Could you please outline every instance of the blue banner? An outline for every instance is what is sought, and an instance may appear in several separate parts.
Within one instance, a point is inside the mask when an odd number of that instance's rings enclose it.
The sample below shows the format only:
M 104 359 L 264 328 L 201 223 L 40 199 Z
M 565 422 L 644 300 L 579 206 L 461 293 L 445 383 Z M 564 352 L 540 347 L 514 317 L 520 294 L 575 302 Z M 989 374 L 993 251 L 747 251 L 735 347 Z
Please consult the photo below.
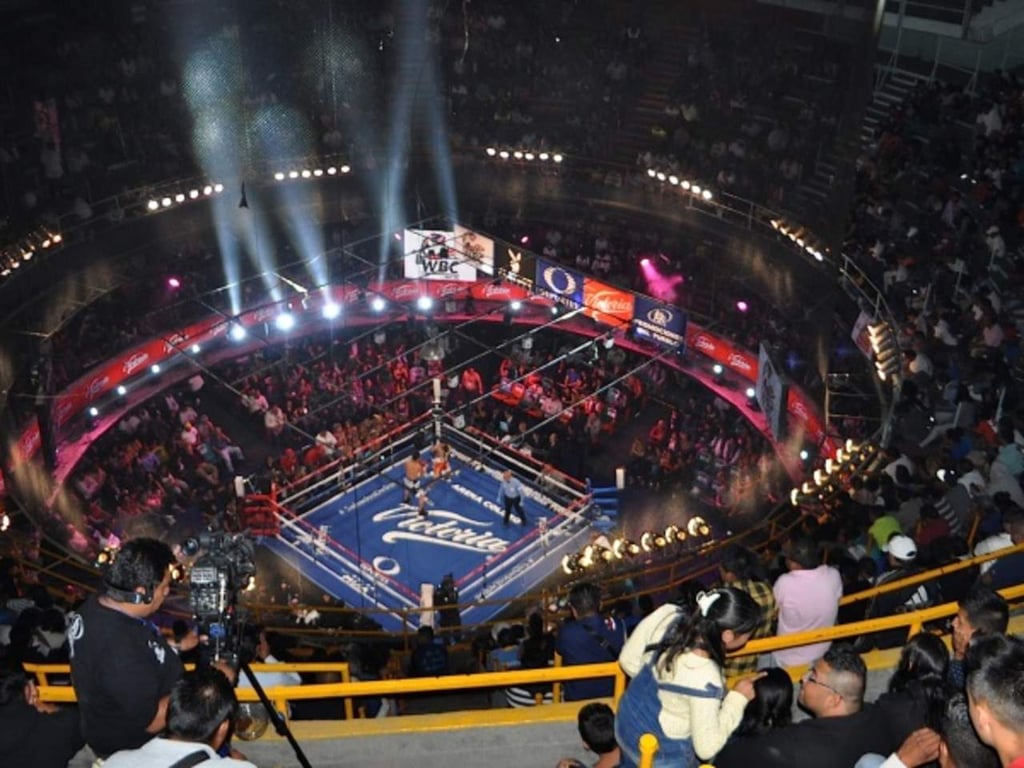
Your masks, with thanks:
M 634 332 L 638 338 L 650 340 L 667 347 L 679 347 L 685 345 L 686 338 L 687 316 L 686 312 L 676 307 L 656 301 L 648 297 L 637 294 L 635 300 L 633 319 Z
M 550 299 L 571 309 L 575 309 L 583 305 L 584 275 L 580 273 L 544 259 L 538 258 L 536 263 L 535 290 L 537 294 Z

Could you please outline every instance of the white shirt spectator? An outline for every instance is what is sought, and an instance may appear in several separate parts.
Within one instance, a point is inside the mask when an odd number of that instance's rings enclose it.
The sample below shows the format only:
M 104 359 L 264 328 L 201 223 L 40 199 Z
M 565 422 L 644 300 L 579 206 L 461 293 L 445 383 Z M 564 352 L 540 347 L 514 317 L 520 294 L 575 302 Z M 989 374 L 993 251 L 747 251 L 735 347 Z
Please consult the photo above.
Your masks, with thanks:
M 316 437 L 316 442 L 323 447 L 329 456 L 334 454 L 337 444 L 337 440 L 334 434 L 329 430 L 325 428 Z
M 1003 128 L 1003 123 L 999 109 L 998 104 L 993 104 L 991 108 L 986 112 L 979 114 L 976 120 L 976 124 L 983 126 L 987 137 L 993 134 L 1002 132 Z

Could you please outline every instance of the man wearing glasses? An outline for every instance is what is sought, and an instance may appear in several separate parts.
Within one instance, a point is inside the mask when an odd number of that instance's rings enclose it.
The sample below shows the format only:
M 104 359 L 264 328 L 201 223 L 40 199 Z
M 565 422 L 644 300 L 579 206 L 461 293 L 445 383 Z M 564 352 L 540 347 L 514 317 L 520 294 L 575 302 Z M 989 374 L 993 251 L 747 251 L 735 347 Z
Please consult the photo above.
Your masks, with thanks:
M 899 694 L 883 696 L 876 704 L 863 704 L 867 672 L 863 660 L 847 645 L 839 644 L 832 647 L 808 669 L 801 680 L 798 703 L 814 717 L 755 737 L 733 739 L 714 760 L 715 768 L 748 768 L 752 765 L 765 768 L 851 768 L 866 751 L 887 755 L 895 751 L 911 732 L 923 725 L 924 710 L 909 697 Z

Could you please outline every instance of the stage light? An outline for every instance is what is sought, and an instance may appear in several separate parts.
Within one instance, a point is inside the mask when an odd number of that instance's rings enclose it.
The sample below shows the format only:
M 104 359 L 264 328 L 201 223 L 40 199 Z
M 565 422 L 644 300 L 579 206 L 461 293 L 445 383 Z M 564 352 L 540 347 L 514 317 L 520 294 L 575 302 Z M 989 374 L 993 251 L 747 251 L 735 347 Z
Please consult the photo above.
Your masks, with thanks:
M 498 153 L 500 158 L 505 160 L 509 159 L 510 155 L 508 151 L 506 150 L 502 150 Z
M 150 370 L 153 375 L 157 375 L 161 372 L 161 368 L 159 364 L 155 363 L 150 367 Z
M 680 540 L 680 530 L 678 526 L 674 524 L 671 524 L 666 527 L 664 534 L 665 539 L 669 543 Z
M 646 531 L 641 535 L 640 544 L 641 547 L 644 551 L 649 552 L 653 550 L 654 546 L 654 533 L 650 531 Z
M 691 185 L 691 190 L 694 195 L 699 195 L 702 193 L 702 189 L 699 185 L 695 184 Z
M 41 245 L 43 249 L 45 249 L 49 248 L 51 244 L 51 241 L 48 237 L 42 241 Z
M 58 233 L 52 235 L 52 239 L 54 244 L 58 244 L 62 242 L 62 235 Z
M 628 545 L 627 539 L 621 538 L 616 539 L 612 546 L 612 554 L 618 559 L 622 559 L 625 554 L 625 550 Z
M 550 311 L 553 316 L 557 316 L 560 314 L 561 310 L 559 305 L 556 304 L 551 306 Z
M 233 323 L 230 328 L 229 335 L 231 339 L 237 342 L 246 338 L 247 332 L 243 326 L 237 323 Z
M 295 170 L 292 170 L 288 172 L 288 178 L 291 179 L 297 179 L 299 176 L 299 172 Z
M 682 180 L 680 183 L 680 187 L 684 190 L 689 190 L 691 187 L 691 183 L 687 180 Z
M 382 312 L 386 307 L 386 302 L 383 298 L 379 296 L 375 296 L 371 301 L 371 309 L 376 312 Z
M 329 166 L 327 169 L 327 174 L 332 176 L 337 174 L 337 167 L 333 166 Z
M 302 178 L 308 178 L 312 175 L 310 170 L 306 169 L 303 169 L 300 174 Z
M 826 478 L 825 474 L 821 468 L 815 469 L 812 475 L 814 483 L 820 487 L 824 484 Z
M 173 200 L 169 197 L 164 197 L 160 200 L 162 207 L 171 207 Z
M 190 189 L 188 193 L 188 197 L 192 200 L 197 200 L 200 195 L 199 189 Z
M 562 558 L 561 565 L 564 573 L 570 576 L 573 572 L 571 565 L 571 556 L 567 554 Z
M 668 178 L 669 183 L 675 186 L 679 185 L 679 178 L 675 175 L 669 175 Z
M 745 395 L 749 401 L 754 401 L 756 397 L 756 390 L 752 387 L 748 387 L 745 391 Z
M 123 385 L 118 385 L 116 389 L 116 394 L 120 397 L 125 397 L 127 393 L 127 388 Z
M 529 244 L 529 239 L 530 241 L 529 235 L 523 235 L 519 240 L 522 245 L 526 245 Z
M 0 518 L 0 532 L 6 532 L 10 528 L 11 522 L 11 518 L 9 514 L 5 511 Z
M 810 454 L 806 449 L 801 449 L 799 453 L 799 457 L 801 460 L 806 462 L 809 458 Z
M 524 155 L 524 159 L 528 161 L 532 161 L 535 159 L 535 155 L 531 152 L 525 152 Z
M 555 153 L 552 157 L 553 162 L 557 163 L 558 164 L 562 163 L 563 159 L 563 155 L 559 153 Z
M 522 160 L 524 156 L 522 151 L 518 150 L 517 150 L 513 152 L 513 157 L 518 160 Z
M 34 255 L 34 251 L 29 250 L 22 252 L 22 259 L 26 262 L 32 259 Z
M 659 181 L 664 181 L 667 179 L 666 175 L 662 172 L 657 172 L 656 177 Z
M 224 188 L 222 183 L 217 183 L 213 185 L 213 191 L 218 194 L 222 192 Z
M 429 311 L 433 306 L 433 301 L 432 297 L 423 295 L 417 298 L 416 303 L 417 308 L 422 311 Z
M 738 300 L 735 305 L 737 310 L 742 313 L 746 313 L 749 309 L 749 305 L 746 301 L 742 300 Z
M 292 330 L 295 326 L 296 321 L 293 315 L 288 312 L 281 312 L 275 319 L 275 327 L 282 332 L 286 332 Z
M 202 190 L 204 195 L 209 196 L 213 194 L 214 188 L 210 185 L 205 185 Z
M 180 204 L 184 202 L 186 198 L 184 193 L 177 193 L 174 198 L 175 202 Z
M 91 418 L 96 419 L 99 415 L 99 409 L 95 406 L 91 406 L 88 410 L 88 414 Z
M 522 306 L 521 302 L 518 300 L 511 301 L 509 306 L 512 311 L 519 311 Z
M 549 160 L 550 156 L 549 153 L 545 152 L 541 152 L 538 156 L 540 160 L 545 162 Z
M 642 258 L 640 262 L 641 266 L 646 267 L 650 266 L 651 262 L 650 258 L 645 257 L 643 258 Z
M 325 319 L 332 320 L 337 318 L 341 312 L 341 308 L 339 304 L 329 301 L 322 306 L 322 314 Z
M 823 254 L 819 251 L 815 250 L 812 255 L 815 259 L 820 262 L 823 262 L 824 258 Z
M 324 173 L 322 169 L 318 168 L 313 170 L 313 176 L 315 177 L 321 177 Z
M 286 178 L 284 173 L 279 171 L 274 174 L 274 179 L 278 181 L 282 181 Z
M 799 489 L 795 487 L 790 491 L 790 499 L 792 506 L 799 506 Z
M 707 200 L 711 200 L 713 196 L 712 192 L 708 189 L 704 189 L 701 194 L 702 194 L 703 199 Z
M 191 344 L 190 350 L 193 355 L 198 355 L 201 351 L 201 346 L 197 343 Z
M 712 368 L 713 374 L 717 377 L 723 376 L 724 369 L 721 364 L 715 363 Z
M 657 174 L 656 170 L 650 167 L 647 171 L 647 175 L 651 178 L 655 178 Z
M 497 155 L 497 151 L 495 148 L 491 147 L 487 147 L 485 151 L 488 156 L 493 157 Z
M 173 276 L 168 278 L 167 283 L 168 287 L 172 289 L 178 289 L 181 285 L 180 280 L 176 277 Z
M 687 530 L 691 536 L 708 536 L 710 533 L 710 527 L 703 518 L 699 516 L 696 516 L 687 523 Z

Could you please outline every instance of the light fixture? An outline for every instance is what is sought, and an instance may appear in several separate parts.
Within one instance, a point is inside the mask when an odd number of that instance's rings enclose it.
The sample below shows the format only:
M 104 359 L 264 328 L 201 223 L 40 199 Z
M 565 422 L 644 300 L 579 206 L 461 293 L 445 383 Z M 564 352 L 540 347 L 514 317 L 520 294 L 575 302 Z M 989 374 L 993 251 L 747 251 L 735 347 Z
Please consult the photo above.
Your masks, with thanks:
M 278 171 L 274 175 L 275 180 L 280 181 L 284 180 L 286 175 L 282 172 Z
M 331 320 L 335 319 L 340 315 L 341 311 L 340 305 L 332 301 L 329 301 L 322 306 L 322 314 L 325 319 Z
M 289 312 L 281 312 L 275 319 L 275 327 L 282 332 L 286 332 L 292 330 L 295 326 L 295 317 Z
M 157 375 L 161 372 L 161 368 L 158 363 L 154 363 L 150 368 L 150 370 L 153 375 Z
M 371 309 L 376 312 L 383 312 L 387 305 L 386 302 L 382 297 L 378 296 L 374 296 L 371 301 Z
M 641 535 L 640 542 L 640 547 L 647 552 L 653 551 L 655 534 L 651 531 L 646 531 Z
M 231 339 L 237 342 L 246 338 L 247 332 L 245 328 L 239 323 L 233 323 L 230 328 L 229 335 Z
M 123 384 L 117 386 L 116 390 L 116 394 L 120 397 L 125 397 L 127 393 L 127 388 Z
M 197 343 L 193 343 L 190 348 L 191 354 L 196 355 L 201 352 L 201 346 Z
M 433 306 L 433 300 L 431 296 L 422 295 L 417 298 L 416 303 L 417 308 L 422 311 L 429 311 Z

